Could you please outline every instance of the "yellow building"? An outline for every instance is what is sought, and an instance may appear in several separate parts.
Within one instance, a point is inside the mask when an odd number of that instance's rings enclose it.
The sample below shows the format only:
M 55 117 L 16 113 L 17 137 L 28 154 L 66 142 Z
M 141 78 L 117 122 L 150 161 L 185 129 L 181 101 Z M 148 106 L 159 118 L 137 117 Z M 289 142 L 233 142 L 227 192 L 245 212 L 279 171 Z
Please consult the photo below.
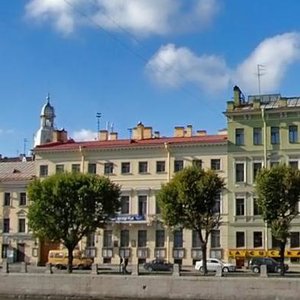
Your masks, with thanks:
M 151 127 L 147 127 L 140 123 L 133 129 L 131 139 L 118 139 L 118 133 L 101 130 L 97 141 L 77 142 L 66 139 L 66 134 L 57 136 L 51 143 L 38 145 L 34 150 L 36 174 L 41 178 L 61 171 L 92 173 L 107 176 L 113 181 L 121 185 L 121 197 L 122 205 L 121 210 L 114 221 L 103 230 L 99 230 L 80 245 L 82 250 L 94 257 L 96 262 L 103 263 L 119 263 L 119 255 L 129 258 L 133 263 L 141 262 L 158 257 L 188 265 L 201 258 L 200 243 L 196 234 L 191 231 L 183 230 L 172 231 L 165 227 L 159 220 L 159 208 L 156 203 L 156 195 L 162 184 L 168 182 L 175 172 L 188 165 L 197 164 L 206 169 L 211 168 L 216 170 L 221 177 L 227 178 L 227 135 L 222 132 L 216 135 L 207 135 L 205 131 L 194 132 L 191 126 L 175 128 L 173 137 L 161 137 L 158 132 L 153 132 Z M 225 188 L 220 197 L 219 208 L 222 215 L 222 225 L 212 233 L 208 255 L 222 258 L 227 248 L 227 214 L 227 193 Z

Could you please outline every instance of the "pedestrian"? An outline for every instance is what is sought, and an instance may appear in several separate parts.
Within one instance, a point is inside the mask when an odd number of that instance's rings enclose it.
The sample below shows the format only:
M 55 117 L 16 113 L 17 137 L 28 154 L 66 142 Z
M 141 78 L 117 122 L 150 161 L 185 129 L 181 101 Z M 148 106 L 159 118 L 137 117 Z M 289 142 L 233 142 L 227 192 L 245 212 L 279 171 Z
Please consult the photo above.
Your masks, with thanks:
M 129 272 L 127 270 L 128 261 L 128 257 L 126 257 L 124 261 L 124 268 L 123 272 L 124 274 L 128 274 Z
M 120 257 L 119 272 L 122 273 L 123 273 L 123 266 L 124 260 L 122 256 L 120 256 Z

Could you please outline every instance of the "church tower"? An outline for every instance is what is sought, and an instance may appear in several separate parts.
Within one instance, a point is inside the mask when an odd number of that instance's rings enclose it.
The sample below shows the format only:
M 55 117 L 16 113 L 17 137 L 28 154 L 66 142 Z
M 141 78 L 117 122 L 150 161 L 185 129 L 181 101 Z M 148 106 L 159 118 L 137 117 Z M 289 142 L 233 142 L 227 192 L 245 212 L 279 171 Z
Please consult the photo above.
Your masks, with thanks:
M 37 132 L 34 139 L 34 147 L 48 143 L 52 142 L 53 140 L 53 134 L 55 130 L 54 125 L 55 113 L 54 108 L 50 103 L 50 96 L 49 93 L 46 99 L 46 103 L 43 105 L 40 116 L 40 127 Z

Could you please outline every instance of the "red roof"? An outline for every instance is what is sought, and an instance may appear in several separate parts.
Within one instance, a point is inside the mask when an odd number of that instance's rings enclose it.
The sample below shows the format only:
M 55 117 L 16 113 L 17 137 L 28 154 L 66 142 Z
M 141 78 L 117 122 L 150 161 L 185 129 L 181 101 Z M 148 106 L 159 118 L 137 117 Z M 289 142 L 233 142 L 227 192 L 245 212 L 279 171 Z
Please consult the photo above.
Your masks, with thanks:
M 55 142 L 37 146 L 34 150 L 41 151 L 60 151 L 77 150 L 81 147 L 85 149 L 100 149 L 119 148 L 146 147 L 156 146 L 163 145 L 166 143 L 170 145 L 198 144 L 210 144 L 227 143 L 227 135 L 218 135 L 193 136 L 191 137 L 167 137 L 144 139 L 140 140 L 132 139 L 122 139 L 112 140 L 98 141 L 100 140 L 92 141 L 83 141 L 77 142 L 72 139 L 66 142 Z

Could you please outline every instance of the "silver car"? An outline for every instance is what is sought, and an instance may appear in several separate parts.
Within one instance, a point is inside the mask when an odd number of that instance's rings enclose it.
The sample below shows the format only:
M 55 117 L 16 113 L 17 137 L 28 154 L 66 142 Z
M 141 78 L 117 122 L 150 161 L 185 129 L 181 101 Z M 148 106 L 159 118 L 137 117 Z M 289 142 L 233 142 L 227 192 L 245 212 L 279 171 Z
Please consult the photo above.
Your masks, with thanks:
M 232 272 L 236 271 L 236 267 L 234 264 L 223 262 L 222 260 L 215 258 L 207 258 L 207 271 L 216 271 L 219 266 L 221 266 L 223 272 Z M 202 261 L 197 261 L 195 265 L 195 269 L 203 272 L 203 261 L 201 260 Z

